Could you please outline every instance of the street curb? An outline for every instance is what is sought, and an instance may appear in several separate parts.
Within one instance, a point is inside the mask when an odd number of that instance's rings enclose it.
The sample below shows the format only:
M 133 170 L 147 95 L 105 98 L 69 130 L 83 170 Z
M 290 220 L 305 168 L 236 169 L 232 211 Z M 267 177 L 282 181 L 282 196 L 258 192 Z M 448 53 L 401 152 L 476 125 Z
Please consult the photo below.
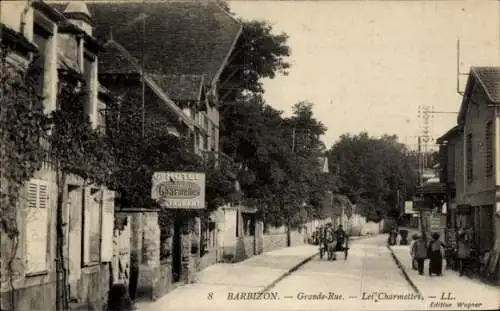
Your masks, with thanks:
M 270 284 L 265 287 L 261 292 L 265 292 L 269 291 L 272 288 L 278 283 L 300 268 L 302 266 L 313 259 L 315 257 L 320 253 L 318 252 L 317 252 L 313 254 L 313 255 L 306 258 L 290 269 L 285 273 L 279 277 L 274 281 Z
M 422 293 L 420 291 L 413 281 L 411 279 L 406 270 L 401 262 L 397 257 L 391 247 L 387 245 L 388 250 L 389 249 L 392 256 L 396 264 L 402 272 L 403 275 L 409 284 L 410 284 L 414 291 L 416 291 L 419 295 L 423 297 Z

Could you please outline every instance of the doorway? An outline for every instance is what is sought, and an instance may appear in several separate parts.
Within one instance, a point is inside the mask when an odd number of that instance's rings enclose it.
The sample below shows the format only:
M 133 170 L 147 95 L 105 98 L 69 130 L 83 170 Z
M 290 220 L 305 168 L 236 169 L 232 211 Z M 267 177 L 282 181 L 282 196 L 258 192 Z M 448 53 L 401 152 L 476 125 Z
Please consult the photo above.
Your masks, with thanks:
M 181 216 L 176 216 L 174 222 L 174 232 L 172 244 L 172 283 L 176 283 L 180 281 L 182 269 L 182 229 L 184 221 Z

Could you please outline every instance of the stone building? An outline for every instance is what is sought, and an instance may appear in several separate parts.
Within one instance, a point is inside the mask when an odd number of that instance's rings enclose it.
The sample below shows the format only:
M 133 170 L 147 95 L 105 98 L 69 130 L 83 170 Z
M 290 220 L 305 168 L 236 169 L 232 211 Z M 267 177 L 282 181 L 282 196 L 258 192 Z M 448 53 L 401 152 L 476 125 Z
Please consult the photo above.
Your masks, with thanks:
M 64 185 L 57 184 L 51 159 L 47 159 L 43 166 L 27 184 L 21 195 L 27 200 L 20 200 L 18 220 L 20 227 L 19 243 L 13 264 L 13 272 L 8 274 L 6 253 L 2 251 L 1 292 L 2 309 L 10 303 L 8 292 L 14 290 L 17 310 L 55 309 L 57 296 L 56 259 L 56 219 L 58 187 L 62 186 L 63 244 L 62 262 L 67 273 L 67 283 L 59 285 L 67 288 L 71 308 L 99 309 L 105 306 L 109 285 L 109 264 L 112 258 L 112 242 L 114 209 L 113 202 L 114 192 L 98 185 L 87 185 L 79 176 L 69 175 Z M 35 63 L 42 73 L 40 86 L 45 112 L 50 113 L 66 103 L 59 101 L 59 86 L 63 82 L 78 88 L 82 81 L 87 93 L 82 109 L 88 116 L 94 129 L 105 128 L 104 119 L 100 116 L 99 107 L 105 106 L 108 99 L 106 90 L 99 85 L 97 78 L 97 65 L 100 46 L 93 36 L 88 11 L 83 3 L 74 1 L 62 10 L 56 10 L 42 1 L 1 1 L 1 41 L 12 49 L 7 58 L 20 66 L 26 66 L 35 54 L 40 56 Z M 9 249 L 10 240 L 1 235 L 2 250 Z
M 437 141 L 442 145 L 444 169 L 441 176 L 447 183 L 450 194 L 448 206 L 451 216 L 448 220 L 448 227 L 457 231 L 467 231 L 471 233 L 474 242 L 473 257 L 477 262 L 482 262 L 484 267 L 483 276 L 498 282 L 500 278 L 499 269 L 500 235 L 500 206 L 499 195 L 500 177 L 499 169 L 500 157 L 500 109 L 500 67 L 471 67 L 470 72 L 462 102 L 460 108 L 456 126 Z

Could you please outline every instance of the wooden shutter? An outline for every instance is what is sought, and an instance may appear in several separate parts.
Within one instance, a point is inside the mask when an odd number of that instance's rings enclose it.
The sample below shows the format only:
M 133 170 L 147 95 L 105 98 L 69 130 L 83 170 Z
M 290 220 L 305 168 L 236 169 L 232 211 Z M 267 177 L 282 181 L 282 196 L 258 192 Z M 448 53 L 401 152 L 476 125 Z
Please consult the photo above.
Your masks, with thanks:
M 112 260 L 113 256 L 113 239 L 114 217 L 114 192 L 107 190 L 103 190 L 102 195 L 103 195 L 102 206 L 102 215 L 101 238 L 101 262 L 108 262 Z
M 28 191 L 27 195 L 28 199 L 28 204 L 26 216 L 26 274 L 42 272 L 47 270 L 47 254 L 48 232 L 49 189 L 48 183 L 40 180 L 32 180 L 28 185 Z

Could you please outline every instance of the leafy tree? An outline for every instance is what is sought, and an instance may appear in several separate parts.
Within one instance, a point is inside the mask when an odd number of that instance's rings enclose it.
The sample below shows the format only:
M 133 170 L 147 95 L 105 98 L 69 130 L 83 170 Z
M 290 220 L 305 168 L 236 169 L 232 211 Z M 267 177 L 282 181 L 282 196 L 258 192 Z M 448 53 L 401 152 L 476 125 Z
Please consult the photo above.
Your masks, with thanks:
M 379 138 L 370 137 L 367 132 L 354 135 L 342 135 L 339 140 L 328 152 L 330 171 L 338 177 L 339 188 L 340 192 L 347 194 L 350 199 L 360 207 L 362 212 L 368 219 L 377 221 L 388 215 L 395 217 L 399 209 L 396 203 L 400 203 L 408 196 L 408 190 L 414 188 L 416 180 L 415 172 L 411 165 L 406 147 L 397 141 L 397 137 L 385 135 Z
M 248 93 L 259 94 L 264 93 L 262 82 L 262 78 L 273 78 L 278 74 L 288 74 L 290 64 L 285 60 L 291 53 L 290 47 L 287 45 L 288 35 L 284 33 L 274 35 L 272 27 L 268 22 L 253 20 L 250 21 L 239 18 L 243 26 L 242 32 L 229 59 L 229 61 L 222 73 L 220 78 L 219 95 L 222 102 L 231 102 Z M 225 1 L 218 1 L 222 8 L 234 15 Z

